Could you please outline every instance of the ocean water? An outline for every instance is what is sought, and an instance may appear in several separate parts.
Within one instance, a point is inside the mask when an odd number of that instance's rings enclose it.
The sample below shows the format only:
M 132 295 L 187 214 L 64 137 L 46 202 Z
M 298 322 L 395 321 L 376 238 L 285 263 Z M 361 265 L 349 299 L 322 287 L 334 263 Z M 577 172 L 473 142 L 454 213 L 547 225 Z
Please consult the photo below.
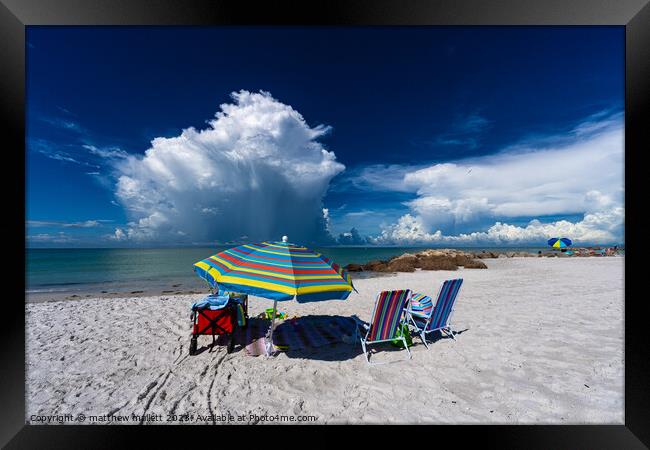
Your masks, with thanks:
M 229 247 L 213 247 L 209 248 L 189 247 L 191 248 L 71 249 L 26 249 L 26 289 L 28 293 L 73 292 L 101 292 L 144 291 L 205 290 L 206 284 L 193 271 L 192 264 Z M 323 247 L 314 249 L 342 266 L 352 263 L 363 263 L 377 259 L 386 259 L 408 252 L 412 253 L 421 251 L 422 247 Z M 525 251 L 536 252 L 544 247 L 527 247 L 525 248 L 507 248 L 511 251 Z M 496 249 L 488 247 L 467 249 L 475 251 Z

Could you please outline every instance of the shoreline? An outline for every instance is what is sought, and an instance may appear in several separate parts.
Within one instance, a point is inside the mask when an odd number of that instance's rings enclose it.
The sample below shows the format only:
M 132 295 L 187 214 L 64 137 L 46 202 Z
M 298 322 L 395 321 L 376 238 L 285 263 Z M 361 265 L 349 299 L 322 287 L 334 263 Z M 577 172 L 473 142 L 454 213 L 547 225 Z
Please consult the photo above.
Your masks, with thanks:
M 37 303 L 61 301 L 74 301 L 90 299 L 132 298 L 165 296 L 205 295 L 209 294 L 209 286 L 198 277 L 191 282 L 192 286 L 187 288 L 181 288 L 183 283 L 167 286 L 161 289 L 160 287 L 154 289 L 143 285 L 137 281 L 130 284 L 123 283 L 118 289 L 103 289 L 103 284 L 91 285 L 81 285 L 77 288 L 54 290 L 25 291 L 25 303 Z M 389 277 L 396 274 L 375 272 L 366 272 L 364 273 L 351 273 L 353 281 L 369 278 Z
M 208 295 L 209 287 L 204 281 L 197 277 L 183 279 L 173 284 L 153 283 L 156 287 L 151 287 L 152 283 L 148 281 L 121 282 L 117 288 L 113 285 L 117 282 L 83 284 L 74 285 L 67 289 L 63 288 L 57 288 L 45 289 L 50 286 L 37 287 L 33 290 L 25 289 L 25 303 L 36 303 L 93 299 L 99 300 L 117 298 L 132 298 L 182 295 L 180 296 L 197 295 Z M 398 276 L 403 270 L 378 271 L 368 270 L 351 270 L 346 267 L 353 281 L 369 278 L 391 277 Z M 531 254 L 525 257 L 516 255 L 515 252 L 504 252 L 501 258 L 520 259 L 539 258 L 537 254 Z M 543 259 L 551 258 L 555 259 L 572 258 L 603 258 L 606 256 L 585 256 L 587 257 L 550 255 L 542 254 Z M 492 259 L 499 259 L 499 253 L 486 251 L 487 255 L 491 253 L 495 256 L 476 257 L 480 261 L 486 262 Z M 423 249 L 423 251 L 443 251 L 451 249 Z M 385 262 L 401 258 L 405 255 L 398 255 Z M 351 263 L 347 266 L 354 265 L 363 267 L 364 265 Z M 620 254 L 615 257 L 624 257 L 624 254 Z
M 145 296 L 168 295 L 182 295 L 209 291 L 209 287 L 189 269 L 194 262 L 212 250 L 205 248 L 182 248 L 178 249 L 31 249 L 28 257 L 25 294 L 26 302 L 42 302 L 50 299 L 109 298 L 138 295 Z M 322 248 L 318 250 L 348 270 L 354 280 L 369 277 L 384 276 L 401 272 L 399 267 L 394 270 L 365 271 L 349 270 L 350 266 L 360 266 L 375 262 L 388 262 L 406 253 L 415 254 L 426 252 L 448 252 L 452 249 L 424 247 L 340 247 Z M 524 255 L 528 257 L 536 256 L 535 251 L 543 251 L 545 255 L 566 256 L 559 252 L 533 247 L 458 247 L 452 251 L 480 260 L 491 257 Z M 429 269 L 450 268 L 445 264 Z M 479 261 L 475 266 L 482 267 Z

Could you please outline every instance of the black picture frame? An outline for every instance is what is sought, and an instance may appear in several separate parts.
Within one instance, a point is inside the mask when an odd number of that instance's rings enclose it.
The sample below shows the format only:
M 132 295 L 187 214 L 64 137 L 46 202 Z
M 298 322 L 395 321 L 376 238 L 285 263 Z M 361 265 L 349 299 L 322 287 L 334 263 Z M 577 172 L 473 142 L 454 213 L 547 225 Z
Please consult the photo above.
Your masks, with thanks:
M 333 25 L 339 26 L 412 25 L 610 25 L 625 27 L 626 54 L 625 125 L 625 201 L 626 205 L 625 324 L 625 425 L 509 426 L 436 427 L 436 442 L 455 446 L 470 437 L 482 439 L 482 444 L 504 447 L 553 448 L 644 448 L 650 444 L 650 390 L 648 380 L 650 339 L 645 331 L 646 317 L 643 313 L 647 296 L 633 270 L 640 255 L 642 242 L 639 230 L 644 224 L 641 196 L 642 156 L 650 147 L 646 121 L 650 88 L 650 7 L 647 0 L 575 0 L 571 1 L 511 0 L 444 0 L 268 1 L 264 2 L 212 0 L 175 1 L 167 0 L 0 0 L 0 111 L 4 133 L 5 169 L 1 178 L 10 211 L 0 225 L 6 244 L 12 244 L 11 258 L 5 258 L 2 322 L 0 381 L 0 444 L 9 448 L 59 447 L 114 448 L 123 443 L 134 443 L 133 434 L 146 433 L 148 438 L 168 439 L 170 432 L 179 432 L 179 427 L 77 426 L 31 426 L 25 424 L 25 307 L 16 299 L 24 294 L 25 242 L 13 237 L 25 232 L 25 26 L 36 25 Z M 180 427 L 182 433 L 190 433 L 193 427 Z M 323 428 L 305 427 L 312 433 Z

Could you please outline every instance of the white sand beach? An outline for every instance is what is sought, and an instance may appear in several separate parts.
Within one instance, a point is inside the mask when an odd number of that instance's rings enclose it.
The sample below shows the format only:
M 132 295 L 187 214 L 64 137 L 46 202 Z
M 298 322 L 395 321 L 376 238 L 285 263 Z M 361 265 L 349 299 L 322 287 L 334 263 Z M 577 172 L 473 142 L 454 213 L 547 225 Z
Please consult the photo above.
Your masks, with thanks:
M 291 315 L 355 315 L 368 322 L 377 292 L 405 287 L 434 296 L 442 280 L 461 276 L 465 281 L 452 318 L 452 328 L 459 332 L 455 342 L 447 338 L 438 339 L 427 348 L 415 337 L 411 360 L 402 361 L 406 351 L 387 346 L 373 358 L 390 364 L 368 366 L 359 344 L 343 343 L 294 354 L 281 353 L 275 357 L 250 357 L 243 349 L 228 354 L 224 345 L 189 357 L 190 305 L 203 295 L 185 295 L 133 298 L 99 298 L 26 304 L 27 420 L 35 424 L 46 419 L 37 416 L 78 414 L 102 416 L 160 415 L 159 423 L 186 423 L 185 413 L 194 417 L 189 423 L 221 423 L 224 414 L 246 418 L 233 423 L 268 422 L 249 415 L 315 416 L 313 423 L 361 423 L 622 424 L 624 420 L 624 257 L 590 258 L 519 258 L 485 259 L 488 270 L 423 271 L 356 280 L 357 293 L 352 293 L 348 300 L 301 304 L 294 301 L 280 303 L 279 309 Z M 256 315 L 273 304 L 270 300 L 250 297 L 250 315 Z M 199 347 L 211 343 L 211 337 L 200 337 Z

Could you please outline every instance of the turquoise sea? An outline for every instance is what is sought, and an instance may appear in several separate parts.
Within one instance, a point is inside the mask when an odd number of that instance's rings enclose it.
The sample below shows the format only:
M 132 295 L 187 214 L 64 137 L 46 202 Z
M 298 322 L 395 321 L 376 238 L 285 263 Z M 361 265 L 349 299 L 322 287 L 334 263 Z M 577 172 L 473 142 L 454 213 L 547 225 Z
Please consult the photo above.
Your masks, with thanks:
M 193 273 L 193 264 L 228 247 L 215 247 L 207 248 L 192 247 L 188 248 L 131 248 L 127 249 L 113 248 L 91 249 L 26 249 L 26 291 L 31 294 L 65 292 L 102 292 L 106 293 L 144 291 L 174 291 L 205 290 L 206 284 Z M 349 263 L 363 263 L 376 259 L 386 259 L 408 252 L 417 252 L 423 248 L 403 247 L 324 247 L 313 248 L 344 267 Z M 536 252 L 543 247 L 528 247 L 524 248 L 507 248 L 511 251 L 525 251 Z M 467 249 L 475 251 L 496 249 L 488 247 Z

